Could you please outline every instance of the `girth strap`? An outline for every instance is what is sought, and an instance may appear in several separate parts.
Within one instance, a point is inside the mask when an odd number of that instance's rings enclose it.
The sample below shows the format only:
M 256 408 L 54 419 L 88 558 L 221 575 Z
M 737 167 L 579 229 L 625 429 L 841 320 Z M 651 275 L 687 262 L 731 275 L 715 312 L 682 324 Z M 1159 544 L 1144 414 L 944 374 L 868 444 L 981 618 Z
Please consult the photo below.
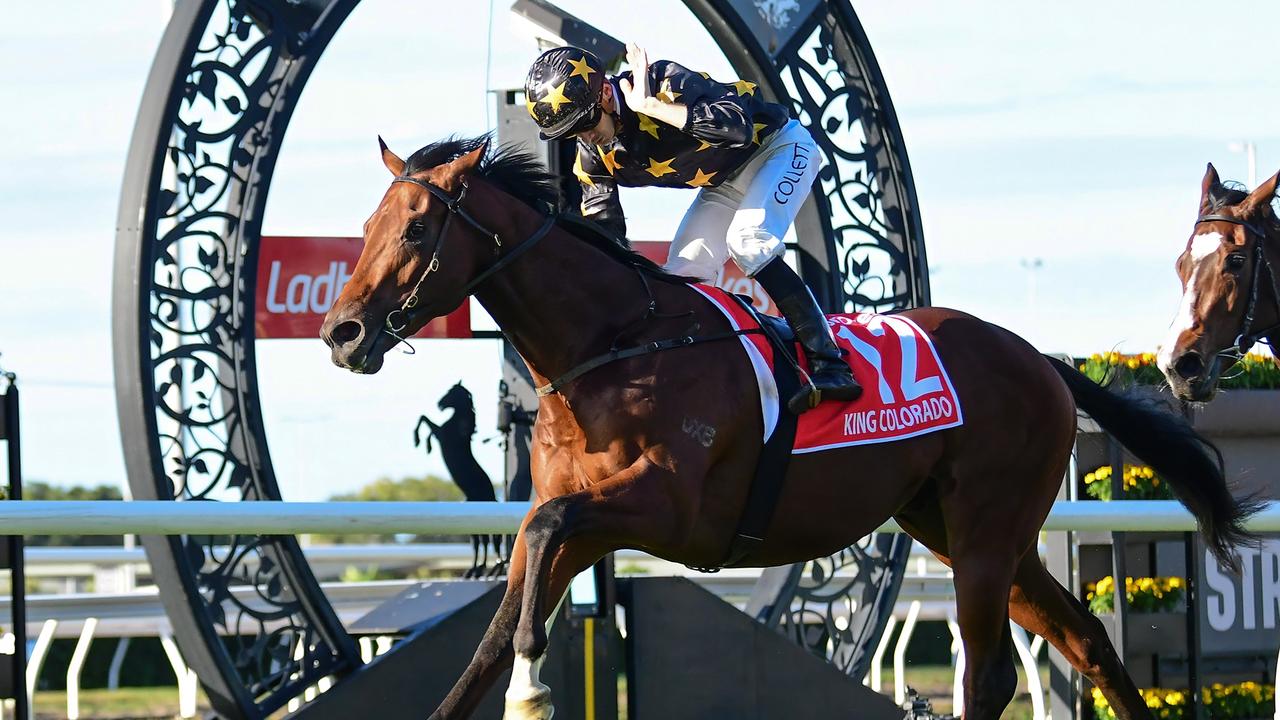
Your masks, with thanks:
M 785 399 L 800 389 L 799 369 L 793 356 L 794 346 L 782 341 L 768 325 L 761 321 L 754 307 L 737 295 L 730 295 L 753 315 L 762 332 L 768 337 L 776 355 L 783 354 L 784 358 L 775 358 L 773 373 L 780 400 L 779 417 L 773 433 L 767 440 L 762 448 L 738 526 L 725 557 L 717 566 L 710 568 L 693 568 L 705 572 L 716 572 L 725 567 L 733 566 L 747 557 L 763 543 L 766 532 L 775 514 L 790 462 L 799 418 L 788 410 Z M 780 361 L 789 358 L 790 363 Z
M 541 397 L 558 392 L 566 385 L 581 376 L 599 367 L 615 361 L 637 356 L 709 342 L 722 340 L 749 334 L 759 334 L 764 331 L 757 329 L 740 330 L 703 336 L 689 336 L 653 341 L 640 346 L 615 350 L 596 356 L 582 363 L 548 383 L 536 388 L 537 397 Z

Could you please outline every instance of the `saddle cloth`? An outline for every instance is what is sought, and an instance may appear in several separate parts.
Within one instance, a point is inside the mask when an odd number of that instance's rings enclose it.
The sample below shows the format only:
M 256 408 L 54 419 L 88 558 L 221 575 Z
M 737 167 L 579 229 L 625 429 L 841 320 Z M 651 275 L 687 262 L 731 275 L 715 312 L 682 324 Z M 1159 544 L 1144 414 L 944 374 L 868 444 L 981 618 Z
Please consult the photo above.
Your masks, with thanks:
M 837 345 L 842 348 L 855 378 L 863 386 L 863 394 L 853 402 L 824 402 L 799 417 L 791 453 L 799 454 L 855 445 L 890 442 L 963 425 L 963 414 L 956 392 L 929 336 L 910 319 L 897 315 L 860 313 L 827 315 Z M 778 424 L 781 408 L 774 373 L 775 361 L 788 362 L 777 357 L 766 335 L 757 333 L 739 336 L 756 372 L 764 421 L 764 442 L 770 438 Z M 691 285 L 722 312 L 736 331 L 760 327 L 755 313 L 722 290 L 709 285 Z M 808 370 L 801 350 L 796 346 L 801 366 Z

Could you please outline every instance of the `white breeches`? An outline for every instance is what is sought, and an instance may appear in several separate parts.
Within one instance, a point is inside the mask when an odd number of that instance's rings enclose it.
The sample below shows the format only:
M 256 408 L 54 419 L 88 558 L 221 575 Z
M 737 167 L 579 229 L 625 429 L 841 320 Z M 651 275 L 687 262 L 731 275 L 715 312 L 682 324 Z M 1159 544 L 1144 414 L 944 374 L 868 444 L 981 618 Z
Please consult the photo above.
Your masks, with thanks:
M 701 189 L 686 213 L 670 247 L 666 271 L 696 277 L 709 282 L 716 279 L 727 258 L 731 257 L 747 276 L 752 276 L 773 258 L 785 253 L 783 239 L 809 194 L 821 164 L 821 156 L 811 134 L 794 118 L 772 136 L 751 158 L 736 175 L 719 186 Z

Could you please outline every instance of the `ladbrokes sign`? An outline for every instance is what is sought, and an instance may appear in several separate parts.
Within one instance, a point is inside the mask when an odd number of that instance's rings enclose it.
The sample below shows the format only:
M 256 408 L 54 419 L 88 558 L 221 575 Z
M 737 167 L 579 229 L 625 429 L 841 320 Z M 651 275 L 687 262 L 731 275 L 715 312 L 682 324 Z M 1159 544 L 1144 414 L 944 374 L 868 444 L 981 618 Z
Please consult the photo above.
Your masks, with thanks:
M 261 238 L 256 295 L 255 337 L 259 339 L 318 338 L 324 316 L 350 278 L 363 246 L 362 238 L 301 236 L 270 236 Z M 715 284 L 726 291 L 751 297 L 759 310 L 776 314 L 773 304 L 756 282 L 745 277 L 731 261 L 725 265 Z M 469 305 L 465 302 L 456 312 L 435 320 L 415 336 L 422 338 L 467 338 L 472 336 Z M 660 263 L 666 261 L 668 242 L 635 242 L 635 250 Z
M 276 237 L 262 237 L 259 260 L 256 299 L 255 338 L 318 338 L 325 313 L 333 305 L 355 266 L 363 245 L 362 238 L 330 237 Z M 465 302 L 456 312 L 430 322 L 416 337 L 439 338 L 463 338 L 471 336 L 469 305 Z

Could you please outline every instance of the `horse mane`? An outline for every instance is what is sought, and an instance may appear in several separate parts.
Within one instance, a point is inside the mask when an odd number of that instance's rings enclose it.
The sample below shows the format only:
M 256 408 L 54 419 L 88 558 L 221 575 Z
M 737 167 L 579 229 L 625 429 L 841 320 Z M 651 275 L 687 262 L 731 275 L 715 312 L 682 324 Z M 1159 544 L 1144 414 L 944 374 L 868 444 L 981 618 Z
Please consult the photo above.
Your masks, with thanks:
M 1210 212 L 1216 212 L 1224 208 L 1237 205 L 1246 199 L 1250 194 L 1240 182 L 1227 180 L 1229 181 L 1213 183 L 1210 187 L 1208 195 Z M 1280 216 L 1277 215 L 1274 197 L 1272 203 L 1268 204 L 1269 212 L 1263 212 L 1264 225 L 1275 237 L 1280 237 Z
M 512 144 L 498 145 L 493 142 L 492 132 L 475 137 L 451 136 L 423 147 L 411 155 L 405 162 L 403 175 L 412 175 L 454 160 L 482 146 L 487 147 L 476 169 L 476 174 L 513 197 L 543 213 L 554 212 L 560 205 L 559 178 L 548 171 L 540 159 Z M 692 278 L 669 273 L 656 263 L 633 250 L 627 238 L 613 238 L 606 232 L 594 232 L 575 223 L 557 222 L 558 226 L 624 265 L 635 268 L 658 280 L 678 284 L 693 282 Z

